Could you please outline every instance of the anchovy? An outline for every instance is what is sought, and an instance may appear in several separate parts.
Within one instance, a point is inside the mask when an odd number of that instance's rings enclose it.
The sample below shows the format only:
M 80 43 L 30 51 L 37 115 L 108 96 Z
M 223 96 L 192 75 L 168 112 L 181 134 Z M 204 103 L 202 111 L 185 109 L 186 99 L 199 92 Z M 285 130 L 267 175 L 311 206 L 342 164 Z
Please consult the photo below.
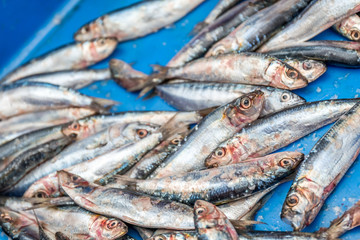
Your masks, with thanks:
M 258 120 L 249 126 L 243 129 L 228 140 L 220 144 L 216 150 L 206 159 L 205 163 L 207 167 L 226 165 L 234 163 L 238 163 L 250 157 L 258 157 L 266 155 L 283 147 L 336 120 L 343 114 L 356 104 L 360 100 L 356 99 L 328 100 L 308 103 L 281 111 L 275 114 Z
M 171 67 L 175 67 L 183 65 L 188 62 L 194 59 L 201 57 L 213 44 L 229 34 L 233 28 L 238 26 L 240 24 L 258 11 L 272 4 L 279 0 L 247 0 L 240 3 L 225 13 L 208 26 L 205 27 L 195 36 L 168 62 L 167 66 Z
M 291 158 L 271 158 L 253 159 L 245 161 L 241 163 L 209 169 L 184 173 L 156 179 L 139 180 L 121 176 L 117 176 L 116 181 L 109 186 L 127 188 L 142 193 L 174 201 L 185 203 L 190 205 L 195 203 L 199 199 L 218 204 L 247 197 L 272 186 L 292 173 L 298 165 L 303 159 L 303 154 L 294 152 Z
M 167 1 L 157 0 L 151 1 L 144 1 L 122 8 L 115 10 L 100 17 L 84 25 L 75 33 L 74 37 L 76 41 L 84 41 L 101 37 L 116 37 L 119 42 L 133 39 L 147 35 L 154 32 L 175 22 L 187 14 L 204 1 L 205 0 L 169 0 Z
M 360 152 L 360 129 L 358 126 L 360 119 L 360 101 L 355 105 L 337 121 L 332 127 L 316 144 L 307 156 L 303 163 L 301 164 L 293 183 L 287 195 L 281 214 L 281 218 L 292 225 L 293 229 L 297 231 L 302 229 L 313 221 L 322 207 L 325 201 L 353 163 Z
M 360 16 L 359 16 L 356 14 L 353 15 L 333 25 L 333 29 L 334 29 L 341 34 L 347 38 L 354 41 L 360 41 Z
M 286 57 L 299 58 L 316 59 L 314 60 L 324 61 L 332 64 L 350 67 L 360 67 L 360 42 L 338 41 L 310 41 L 308 42 L 294 44 L 284 48 L 274 50 L 267 53 L 276 57 L 282 58 Z
M 118 102 L 106 99 L 90 97 L 82 94 L 74 90 L 46 83 L 34 82 L 27 82 L 23 83 L 16 83 L 9 85 L 0 86 L 0 119 L 6 119 L 15 116 L 32 112 L 73 107 L 88 107 L 96 110 L 105 112 L 106 110 L 105 106 L 110 106 L 118 104 Z
M 339 0 L 318 0 L 312 2 L 301 14 L 292 21 L 286 25 L 284 29 L 274 36 L 257 51 L 267 52 L 276 48 L 287 46 L 287 45 L 307 41 L 330 27 L 336 23 L 360 11 L 360 4 L 358 0 L 349 0 L 345 1 Z M 323 9 L 328 9 L 328 11 L 323 11 Z
M 229 103 L 221 106 L 205 117 L 183 141 L 182 140 L 181 146 L 178 150 L 166 158 L 165 162 L 158 168 L 155 171 L 151 176 L 156 178 L 170 175 L 182 172 L 187 172 L 204 168 L 204 160 L 221 142 L 227 139 L 249 123 L 257 119 L 263 106 L 264 98 L 262 91 L 255 91 L 235 99 Z
M 90 108 L 63 108 L 65 109 L 60 109 L 45 111 L 30 113 L 17 116 L 0 122 L 0 145 L 1 145 L 22 135 L 41 129 L 70 122 L 78 119 L 93 115 L 97 112 Z
M 36 74 L 60 71 L 65 70 L 70 70 L 81 69 L 94 64 L 108 57 L 115 49 L 117 45 L 117 41 L 112 38 L 100 38 L 94 40 L 66 45 L 59 48 L 39 57 L 35 58 L 14 70 L 1 79 L 1 83 L 11 83 L 19 79 Z
M 207 57 L 214 56 L 235 51 L 239 52 L 254 51 L 277 32 L 281 29 L 281 27 L 293 19 L 303 9 L 313 0 L 281 0 L 273 5 L 258 12 L 241 24 L 226 37 L 221 40 L 212 46 L 205 56 Z
M 264 105 L 260 115 L 260 117 L 276 112 L 289 107 L 305 103 L 305 100 L 301 97 L 289 91 L 268 87 L 257 86 L 241 84 L 221 83 L 193 83 L 182 83 L 164 84 L 156 86 L 156 88 L 158 95 L 171 105 L 180 110 L 198 110 L 222 105 L 246 94 L 256 90 L 261 90 L 264 94 Z
M 61 71 L 50 73 L 46 73 L 34 75 L 17 80 L 14 82 L 40 82 L 53 84 L 68 88 L 76 89 L 80 89 L 93 83 L 99 81 L 111 79 L 110 69 L 84 69 L 82 70 L 73 70 Z

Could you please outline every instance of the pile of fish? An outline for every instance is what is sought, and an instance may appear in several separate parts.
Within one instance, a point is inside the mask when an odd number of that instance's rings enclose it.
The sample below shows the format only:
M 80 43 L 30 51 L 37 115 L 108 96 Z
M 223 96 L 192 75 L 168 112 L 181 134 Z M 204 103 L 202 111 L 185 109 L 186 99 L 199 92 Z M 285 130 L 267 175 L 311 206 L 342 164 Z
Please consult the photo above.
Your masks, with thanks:
M 120 42 L 131 40 L 150 34 L 175 22 L 201 4 L 205 0 L 151 0 L 138 3 L 106 14 L 82 26 L 74 35 L 75 43 L 57 49 L 30 61 L 7 74 L 0 82 L 0 223 L 3 230 L 13 239 L 132 239 L 127 233 L 130 225 L 136 229 L 143 239 L 164 240 L 191 239 L 305 239 L 337 239 L 346 232 L 360 225 L 360 200 L 326 227 L 312 233 L 300 231 L 313 222 L 329 196 L 359 155 L 360 149 L 360 99 L 337 99 L 308 102 L 291 91 L 305 87 L 326 72 L 328 64 L 360 68 L 360 0 L 220 0 L 203 22 L 197 24 L 192 33 L 196 35 L 164 66 L 154 65 L 154 72 L 149 75 L 134 69 L 126 62 L 111 58 L 108 68 L 95 70 L 85 68 L 110 56 Z M 129 91 L 138 91 L 140 97 L 151 98 L 156 94 L 180 111 L 140 111 L 110 113 L 111 107 L 120 103 L 112 100 L 92 97 L 81 94 L 78 90 L 95 82 L 110 79 Z M 254 220 L 255 214 L 271 196 L 271 192 L 281 184 L 288 181 L 293 181 L 282 207 L 281 218 L 292 226 L 294 231 L 284 232 L 254 231 L 254 225 L 264 223 Z M 277 151 L 330 123 L 335 123 L 306 155 L 297 151 Z M 331 27 L 350 40 L 344 41 L 310 41 L 313 37 Z

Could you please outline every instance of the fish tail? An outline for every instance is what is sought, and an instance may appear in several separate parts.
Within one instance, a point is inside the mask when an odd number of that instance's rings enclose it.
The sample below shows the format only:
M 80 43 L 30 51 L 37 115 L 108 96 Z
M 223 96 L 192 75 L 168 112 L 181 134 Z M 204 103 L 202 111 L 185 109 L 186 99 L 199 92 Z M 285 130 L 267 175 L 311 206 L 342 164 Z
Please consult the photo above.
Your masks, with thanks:
M 120 102 L 112 100 L 106 99 L 101 98 L 91 97 L 93 101 L 90 106 L 96 110 L 97 110 L 101 113 L 106 113 L 110 110 L 112 106 L 121 104 Z
M 203 109 L 197 111 L 198 115 L 202 117 L 202 118 L 206 116 L 210 113 L 214 111 L 217 107 L 212 107 Z
M 145 82 L 144 82 L 142 91 L 139 94 L 138 98 L 140 98 L 147 94 L 149 92 L 153 90 L 155 86 L 156 86 L 162 83 L 166 79 L 168 75 L 169 67 L 158 65 L 150 65 L 152 66 L 155 73 L 152 74 L 147 77 Z
M 235 228 L 239 230 L 246 230 L 247 232 L 247 228 L 250 226 L 258 224 L 267 224 L 259 221 L 250 220 L 246 220 L 240 219 L 242 220 L 230 220 L 231 223 L 234 227 Z
M 188 126 L 184 121 L 179 119 L 179 114 L 177 113 L 164 125 L 157 131 L 160 132 L 161 132 L 163 136 L 163 139 L 166 139 L 177 133 L 180 134 L 186 133 L 188 130 Z
M 127 177 L 129 176 L 118 175 L 114 175 L 111 180 L 111 186 L 113 186 L 117 188 L 123 189 L 136 190 L 137 183 L 143 180 L 139 179 L 135 179 Z
M 198 22 L 200 23 L 196 24 L 192 30 L 189 35 L 192 36 L 193 36 L 199 33 L 203 29 L 209 25 L 205 22 Z

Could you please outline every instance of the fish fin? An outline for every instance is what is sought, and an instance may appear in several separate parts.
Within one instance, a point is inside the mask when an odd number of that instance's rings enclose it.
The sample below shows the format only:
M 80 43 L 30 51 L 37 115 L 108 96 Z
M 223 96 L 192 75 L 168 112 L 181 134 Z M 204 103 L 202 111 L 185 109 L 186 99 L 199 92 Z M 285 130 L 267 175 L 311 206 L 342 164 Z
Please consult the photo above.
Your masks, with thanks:
M 135 190 L 138 182 L 143 181 L 140 179 L 134 179 L 127 176 L 119 175 L 114 175 L 111 179 L 111 186 L 117 187 L 115 188 L 126 189 Z
M 235 228 L 239 230 L 247 230 L 247 227 L 258 224 L 267 224 L 259 221 L 247 220 L 240 219 L 242 220 L 230 220 L 230 221 L 234 227 Z
M 199 22 L 199 23 L 195 25 L 191 32 L 188 34 L 191 36 L 193 36 L 197 34 L 208 25 L 206 22 Z
M 35 210 L 32 210 L 36 221 L 39 229 L 39 239 L 42 240 L 49 240 L 51 239 L 45 231 L 44 227 L 43 226 L 38 219 L 37 214 L 36 215 Z
M 113 78 L 116 83 L 127 90 L 127 91 L 132 92 L 141 90 L 143 88 L 144 80 L 143 78 L 115 78 L 115 77 Z
M 181 134 L 187 132 L 188 132 L 188 125 L 181 120 L 179 120 L 179 114 L 177 113 L 164 125 L 157 130 L 157 131 L 162 133 L 163 137 L 163 139 L 166 139 L 177 133 Z
M 169 67 L 158 65 L 150 65 L 152 66 L 155 73 L 152 74 L 147 77 L 145 82 L 144 83 L 142 88 L 143 88 L 139 94 L 138 98 L 140 98 L 142 97 L 152 90 L 157 85 L 161 84 L 165 80 L 168 73 Z
M 65 233 L 60 232 L 56 232 L 55 235 L 55 239 L 58 240 L 69 240 L 71 239 L 64 234 Z
M 71 206 L 76 205 L 74 201 L 69 197 L 59 197 L 57 198 L 39 198 L 40 201 L 40 199 L 43 200 L 36 203 L 35 201 L 32 206 L 32 207 L 25 209 L 27 210 L 31 210 L 39 208 L 43 208 L 57 206 Z
M 118 101 L 107 99 L 101 98 L 91 97 L 94 102 L 102 106 L 112 106 L 122 104 Z
M 199 110 L 197 112 L 201 117 L 205 117 L 206 116 L 212 112 L 219 107 L 209 107 L 211 108 L 207 108 Z

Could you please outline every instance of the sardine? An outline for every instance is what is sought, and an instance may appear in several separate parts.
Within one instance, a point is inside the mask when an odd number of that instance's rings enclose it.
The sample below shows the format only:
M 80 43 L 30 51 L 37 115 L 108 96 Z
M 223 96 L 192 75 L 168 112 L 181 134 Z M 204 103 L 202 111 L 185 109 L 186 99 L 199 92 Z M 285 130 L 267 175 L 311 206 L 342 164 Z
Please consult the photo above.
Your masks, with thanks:
M 94 64 L 108 57 L 115 49 L 117 45 L 117 41 L 112 38 L 100 38 L 94 40 L 66 45 L 59 48 L 39 57 L 35 58 L 14 70 L 1 79 L 1 83 L 11 83 L 19 79 L 36 74 L 60 71 L 65 70 L 72 70 L 81 69 Z
M 313 60 L 309 59 L 300 59 L 288 58 L 286 55 L 285 59 L 281 59 L 283 61 L 291 66 L 297 70 L 307 79 L 309 83 L 314 81 L 317 79 L 326 72 L 327 68 L 326 64 L 320 61 Z
M 218 239 L 227 240 L 238 240 L 238 235 L 234 227 L 225 214 L 214 205 L 205 201 L 199 200 L 195 202 L 194 209 L 194 219 L 196 231 L 198 235 L 198 239 L 203 240 L 220 240 Z
M 138 233 L 143 240 L 146 240 L 152 236 L 154 232 L 154 230 L 148 228 L 144 228 L 136 226 L 133 226 L 133 227 Z
M 221 142 L 227 139 L 249 123 L 257 119 L 263 106 L 264 98 L 262 91 L 255 91 L 235 99 L 229 103 L 221 106 L 205 117 L 182 142 L 178 150 L 166 158 L 165 162 L 150 176 L 157 178 L 172 175 L 181 172 L 188 172 L 204 168 L 204 160 Z
M 6 120 L 0 122 L 0 145 L 1 145 L 22 135 L 41 129 L 62 124 L 96 114 L 96 110 L 89 108 L 63 108 L 65 109 L 60 109 L 45 111 L 31 113 L 25 114 L 10 118 Z
M 347 38 L 354 41 L 360 41 L 360 16 L 359 16 L 356 14 L 355 14 L 351 16 L 347 18 L 346 18 L 339 22 L 334 25 L 333 24 L 333 29 L 334 29 Z
M 355 105 L 337 121 L 333 126 L 316 144 L 307 156 L 303 163 L 301 164 L 293 183 L 288 193 L 282 209 L 281 218 L 292 225 L 293 229 L 297 231 L 302 229 L 313 221 L 322 207 L 325 201 L 353 163 L 357 157 L 360 151 L 360 129 L 358 125 L 360 118 L 360 101 Z
M 326 41 L 312 41 L 290 45 L 287 47 L 280 49 L 276 49 L 267 53 L 276 57 L 282 58 L 286 57 L 297 58 L 302 58 L 313 59 L 327 62 L 332 64 L 350 67 L 360 67 L 360 42 L 338 41 Z
M 120 42 L 144 36 L 157 31 L 160 29 L 169 25 L 180 19 L 204 1 L 205 0 L 169 0 L 167 1 L 157 0 L 151 1 L 144 1 L 122 8 L 115 10 L 100 17 L 84 25 L 75 33 L 74 38 L 77 41 L 84 41 L 101 37 L 114 37 Z
M 228 140 L 220 144 L 216 150 L 206 159 L 205 163 L 207 167 L 219 166 L 238 163 L 250 157 L 257 157 L 264 156 L 281 148 L 336 120 L 343 114 L 356 104 L 360 100 L 356 99 L 329 100 L 307 103 L 284 110 L 272 115 L 258 120 L 249 126 L 243 129 Z
M 115 182 L 111 186 L 125 188 L 169 200 L 185 203 L 190 205 L 195 203 L 198 200 L 204 200 L 218 204 L 247 197 L 272 186 L 292 173 L 298 165 L 303 159 L 303 154 L 297 152 L 293 152 L 290 158 L 271 158 L 253 159 L 245 161 L 241 163 L 210 169 L 196 171 L 155 179 L 139 180 L 117 175 Z
M 206 53 L 206 57 L 218 55 L 235 51 L 240 52 L 254 51 L 277 32 L 281 29 L 281 27 L 293 19 L 303 9 L 313 0 L 281 0 L 273 5 L 258 12 L 241 24 L 226 37 L 221 40 L 212 46 L 212 48 Z
M 307 41 L 330 27 L 336 23 L 360 11 L 360 2 L 357 0 L 349 0 L 345 1 L 339 0 L 318 0 L 312 2 L 302 13 L 292 21 L 286 25 L 284 29 L 274 36 L 257 51 L 267 52 L 275 48 L 288 46 L 286 45 Z M 323 11 L 323 9 L 328 9 L 328 11 Z
M 48 83 L 74 89 L 80 89 L 93 83 L 97 81 L 106 80 L 111 79 L 110 69 L 84 69 L 82 70 L 72 70 L 62 71 L 51 73 L 46 73 L 34 75 L 17 80 L 15 82 L 41 82 Z
M 193 83 L 184 83 L 164 84 L 156 86 L 156 88 L 158 95 L 171 105 L 180 110 L 198 110 L 211 107 L 219 106 L 224 104 L 253 91 L 258 90 L 262 91 L 264 94 L 264 105 L 259 117 L 261 117 L 271 113 L 276 112 L 289 107 L 305 103 L 305 100 L 301 97 L 289 91 L 268 87 L 257 86 L 241 84 L 221 83 Z
M 118 104 L 118 102 L 106 99 L 90 97 L 82 94 L 74 90 L 46 83 L 34 82 L 28 82 L 24 83 L 16 83 L 9 85 L 0 86 L 0 119 L 6 119 L 15 116 L 32 112 L 73 107 L 88 107 L 100 111 L 105 112 L 107 111 L 105 106 L 110 106 Z

